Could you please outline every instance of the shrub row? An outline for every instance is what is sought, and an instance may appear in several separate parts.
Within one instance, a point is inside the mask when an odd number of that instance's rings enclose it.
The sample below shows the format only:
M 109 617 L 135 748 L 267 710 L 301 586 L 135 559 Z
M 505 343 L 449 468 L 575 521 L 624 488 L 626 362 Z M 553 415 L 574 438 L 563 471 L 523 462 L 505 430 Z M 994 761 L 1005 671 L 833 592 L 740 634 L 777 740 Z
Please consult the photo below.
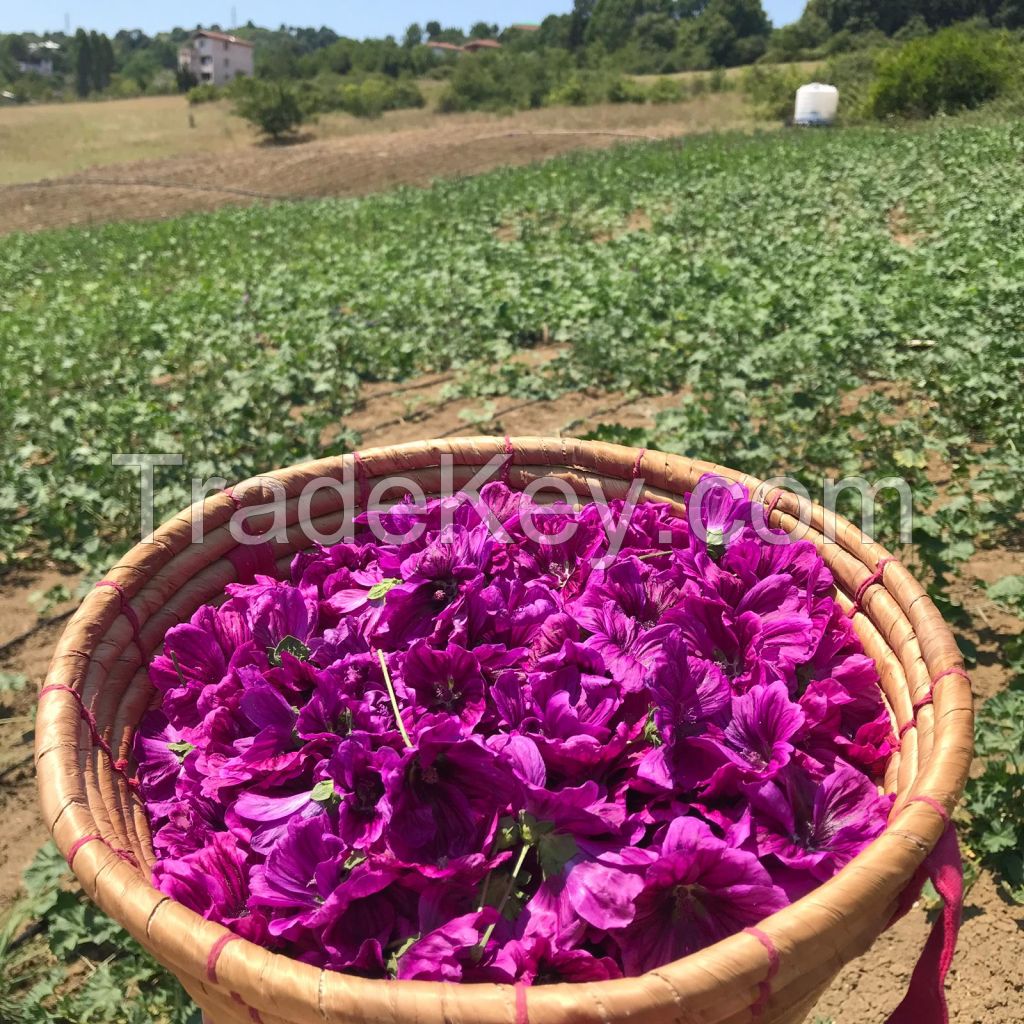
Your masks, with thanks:
M 500 111 L 562 105 L 583 106 L 604 103 L 676 103 L 707 92 L 722 92 L 732 84 L 723 69 L 688 79 L 660 77 L 649 83 L 605 69 L 574 68 L 561 62 L 534 60 L 531 56 L 488 54 L 457 63 L 440 101 L 441 112 L 458 112 L 472 110 Z
M 1019 93 L 1023 82 L 1024 46 L 1018 36 L 1008 32 L 987 30 L 972 26 L 959 26 L 911 39 L 902 46 L 853 51 L 834 56 L 813 74 L 839 88 L 841 96 L 840 115 L 846 121 L 891 118 L 923 118 L 975 108 L 998 97 Z M 781 119 L 791 117 L 796 89 L 812 76 L 793 68 L 755 65 L 743 73 L 742 88 L 765 115 Z

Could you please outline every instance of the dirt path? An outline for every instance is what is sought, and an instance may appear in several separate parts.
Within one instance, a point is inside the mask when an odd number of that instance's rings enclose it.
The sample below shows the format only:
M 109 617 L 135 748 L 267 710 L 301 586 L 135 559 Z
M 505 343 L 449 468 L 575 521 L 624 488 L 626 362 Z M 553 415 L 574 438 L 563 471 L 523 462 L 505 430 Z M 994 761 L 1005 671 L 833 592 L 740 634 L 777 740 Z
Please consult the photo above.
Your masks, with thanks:
M 752 128 L 755 123 L 741 95 L 731 92 L 669 106 L 606 105 L 583 108 L 550 108 L 502 117 L 482 114 L 451 115 L 421 114 L 410 128 L 407 119 L 396 118 L 393 128 L 370 125 L 363 133 L 319 139 L 288 146 L 249 145 L 218 148 L 213 143 L 194 155 L 102 166 L 66 177 L 0 187 L 0 234 L 123 220 L 157 219 L 224 206 L 303 198 L 362 195 L 404 185 L 426 185 L 436 178 L 473 175 L 496 168 L 534 163 L 572 150 L 603 148 L 632 141 L 679 136 L 723 127 Z
M 438 374 L 401 385 L 370 385 L 365 404 L 344 425 L 361 433 L 366 446 L 480 430 L 558 434 L 580 432 L 580 423 L 592 424 L 604 418 L 632 426 L 650 425 L 656 412 L 672 403 L 673 396 L 629 402 L 625 396 L 575 394 L 545 403 L 499 399 L 484 414 L 479 401 L 447 400 L 444 393 L 452 377 Z M 32 714 L 36 689 L 44 676 L 50 652 L 60 632 L 60 625 L 47 626 L 10 645 L 10 641 L 32 629 L 38 619 L 27 596 L 58 581 L 56 574 L 14 580 L 0 595 L 0 671 L 28 675 L 31 685 L 20 693 L 0 695 L 0 868 L 0 910 L 15 897 L 19 877 L 47 835 L 37 813 L 31 764 Z M 1024 908 L 1010 906 L 1000 897 L 993 879 L 984 873 L 968 896 L 961 942 L 950 980 L 951 1019 L 958 1024 L 1018 1024 L 1024 1017 L 1024 980 L 1019 966 Z M 868 954 L 845 969 L 819 1005 L 815 1016 L 841 1024 L 881 1024 L 904 994 L 911 971 L 925 943 L 930 923 L 920 906 L 876 942 Z M 995 607 L 971 580 L 991 582 L 1009 573 L 1024 573 L 1024 554 L 1017 552 L 981 552 L 969 563 L 957 593 L 975 623 L 967 635 L 979 648 L 979 666 L 972 672 L 979 697 L 987 697 L 1005 687 L 1007 680 L 998 652 L 1006 637 L 1019 631 L 1021 624 Z M 557 352 L 552 347 L 536 350 L 530 358 L 541 362 Z

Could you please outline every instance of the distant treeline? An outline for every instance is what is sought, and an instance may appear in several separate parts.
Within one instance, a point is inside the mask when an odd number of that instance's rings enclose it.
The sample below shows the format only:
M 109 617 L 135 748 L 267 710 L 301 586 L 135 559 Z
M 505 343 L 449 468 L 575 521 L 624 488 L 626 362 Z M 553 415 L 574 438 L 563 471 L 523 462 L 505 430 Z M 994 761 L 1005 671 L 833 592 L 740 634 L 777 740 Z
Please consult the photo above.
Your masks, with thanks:
M 275 30 L 249 24 L 230 30 L 256 45 L 256 77 L 267 80 L 312 80 L 324 75 L 341 76 L 357 83 L 370 76 L 449 78 L 465 60 L 513 62 L 529 55 L 521 69 L 544 67 L 546 78 L 566 81 L 572 74 L 657 74 L 826 57 L 917 37 L 956 23 L 971 21 L 1010 29 L 1024 26 L 1024 0 L 810 0 L 797 23 L 774 29 L 760 0 L 576 0 L 571 13 L 548 16 L 539 26 L 500 26 L 479 21 L 466 32 L 434 21 L 412 24 L 400 38 L 356 40 L 339 36 L 334 30 L 282 26 Z M 178 27 L 151 37 L 137 30 L 123 30 L 110 38 L 94 33 L 0 36 L 0 89 L 17 100 L 73 98 L 92 95 L 124 96 L 185 90 L 192 84 L 177 74 L 177 51 L 193 31 Z M 440 53 L 428 44 L 448 43 L 460 46 L 474 39 L 495 39 L 502 48 L 475 57 L 455 51 Z

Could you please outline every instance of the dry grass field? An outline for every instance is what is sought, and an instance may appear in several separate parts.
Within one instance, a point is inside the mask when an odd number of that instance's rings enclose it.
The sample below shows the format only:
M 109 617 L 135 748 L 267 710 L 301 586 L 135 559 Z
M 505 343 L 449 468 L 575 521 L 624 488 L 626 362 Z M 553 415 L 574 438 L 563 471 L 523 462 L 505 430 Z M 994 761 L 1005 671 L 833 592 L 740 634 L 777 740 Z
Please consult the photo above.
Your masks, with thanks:
M 0 107 L 0 185 L 59 177 L 92 168 L 128 162 L 250 147 L 258 141 L 248 123 L 233 115 L 228 101 L 190 106 L 181 95 L 116 100 Z M 390 130 L 431 120 L 430 108 L 422 111 L 403 111 L 375 121 L 360 120 L 343 114 L 327 115 L 308 128 L 312 138 L 325 138 Z M 425 82 L 420 85 L 431 106 L 442 83 Z
M 474 113 L 442 116 L 431 109 L 396 111 L 371 122 L 340 113 L 328 115 L 309 127 L 300 141 L 286 146 L 264 143 L 221 102 L 190 108 L 182 96 L 0 109 L 0 234 L 120 220 L 155 219 L 223 206 L 277 199 L 361 195 L 404 184 L 425 185 L 436 178 L 477 174 L 500 166 L 530 163 L 578 148 L 600 148 L 627 141 L 671 137 L 724 129 L 754 130 L 760 124 L 740 92 L 734 90 L 667 105 L 602 105 L 590 107 L 554 107 L 505 115 Z

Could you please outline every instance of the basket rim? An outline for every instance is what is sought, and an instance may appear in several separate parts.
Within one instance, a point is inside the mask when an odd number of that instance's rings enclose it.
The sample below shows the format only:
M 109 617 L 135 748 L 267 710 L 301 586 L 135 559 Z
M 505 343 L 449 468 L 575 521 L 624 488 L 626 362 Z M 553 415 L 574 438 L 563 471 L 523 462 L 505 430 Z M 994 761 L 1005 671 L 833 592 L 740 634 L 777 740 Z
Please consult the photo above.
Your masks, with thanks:
M 322 997 L 322 985 L 341 978 L 353 1000 L 373 992 L 433 994 L 450 1006 L 454 989 L 470 1001 L 499 990 L 503 1003 L 515 1005 L 515 985 L 369 979 L 314 967 L 245 940 L 218 923 L 204 918 L 156 890 L 144 870 L 133 868 L 104 845 L 87 841 L 102 836 L 74 835 L 60 825 L 68 802 L 46 823 L 86 892 L 91 894 L 102 875 L 128 894 L 149 899 L 146 938 L 155 919 L 169 914 L 199 938 L 189 958 L 192 976 L 235 988 L 247 981 L 269 998 L 286 1000 L 299 986 Z M 935 746 L 908 792 L 900 792 L 885 831 L 830 879 L 757 926 L 784 953 L 802 942 L 800 925 L 809 911 L 827 909 L 834 894 L 864 891 L 840 916 L 845 919 L 870 906 L 884 887 L 906 888 L 946 828 L 965 781 L 972 740 L 969 712 L 958 730 L 956 716 L 936 716 L 935 728 L 954 729 L 962 745 L 953 751 Z M 713 953 L 715 960 L 750 963 L 755 975 L 772 974 L 771 958 L 762 941 L 742 931 L 682 959 L 641 976 L 586 983 L 565 982 L 529 989 L 529 1000 L 543 1017 L 542 1004 L 561 1005 L 567 992 L 592 990 L 613 1001 L 642 982 L 649 1000 L 655 999 L 652 982 L 664 1001 L 673 999 L 673 986 L 664 975 L 670 970 L 695 969 Z M 460 445 L 476 445 L 489 451 L 531 441 L 562 454 L 600 449 L 641 461 L 644 450 L 563 438 L 468 437 L 421 441 L 375 448 L 262 473 L 251 480 L 279 480 L 295 470 L 315 468 L 334 474 L 346 459 L 364 465 L 382 453 L 399 458 L 415 453 L 450 451 Z M 49 746 L 37 727 L 36 750 L 37 782 L 45 813 L 52 771 L 80 774 L 79 753 L 88 744 Z M 841 530 L 902 571 L 901 579 L 913 579 L 900 562 L 850 522 L 786 490 L 776 505 L 781 514 L 828 516 Z M 106 615 L 111 591 L 89 593 L 64 631 L 44 684 L 44 692 L 61 683 L 59 656 L 72 626 Z M 732 469 L 668 453 L 653 452 L 649 455 L 688 467 L 691 471 L 712 472 L 747 486 L 752 497 L 761 491 L 765 482 Z M 948 649 L 956 643 L 933 603 L 920 589 L 913 602 Z M 950 679 L 950 690 L 957 690 L 957 711 L 970 704 L 970 686 L 958 653 L 942 671 L 964 677 Z M 148 564 L 153 547 L 144 543 L 136 546 L 108 572 Z M 54 692 L 50 698 L 57 708 L 78 710 L 72 693 Z M 219 494 L 202 502 L 203 509 L 227 506 Z M 888 571 L 876 582 L 894 598 L 887 579 L 896 575 Z M 574 461 L 555 459 L 551 468 L 578 468 Z M 46 754 L 55 754 L 45 771 L 39 765 Z M 942 787 L 933 780 L 944 771 L 948 782 Z M 136 568 L 141 585 L 152 575 Z M 191 508 L 167 521 L 166 527 L 191 512 Z M 92 657 L 93 651 L 86 647 L 72 653 Z M 89 821 L 96 823 L 88 802 L 84 807 Z M 852 957 L 846 956 L 836 962 L 836 969 Z

